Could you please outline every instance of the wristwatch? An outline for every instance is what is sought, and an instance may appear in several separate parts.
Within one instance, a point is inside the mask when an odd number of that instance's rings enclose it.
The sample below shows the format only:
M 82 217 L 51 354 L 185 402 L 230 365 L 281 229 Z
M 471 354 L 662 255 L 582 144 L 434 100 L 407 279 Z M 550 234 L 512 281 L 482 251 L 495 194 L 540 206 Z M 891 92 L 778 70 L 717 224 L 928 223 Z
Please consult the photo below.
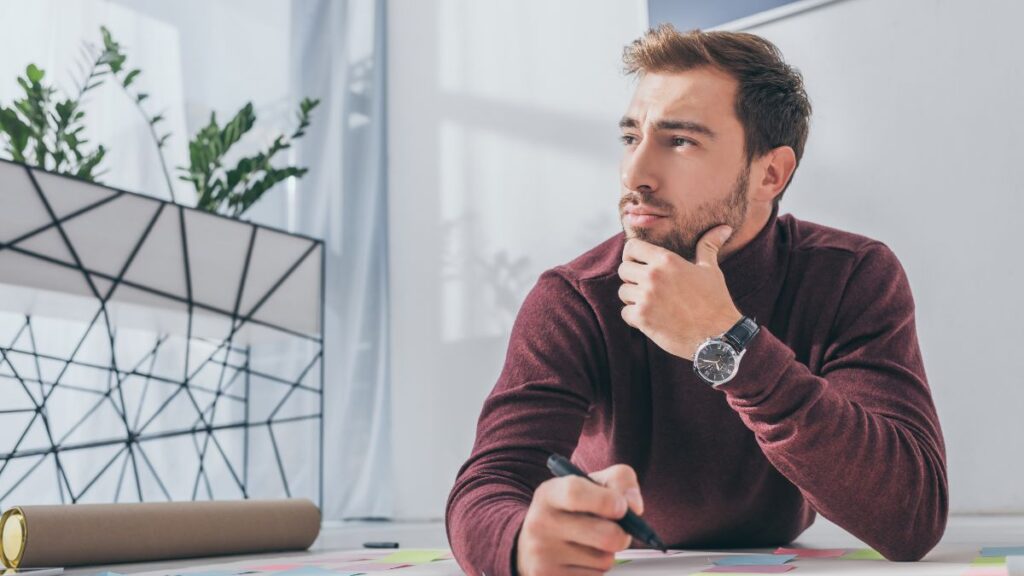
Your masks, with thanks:
M 754 319 L 745 316 L 722 336 L 710 338 L 700 345 L 695 352 L 693 365 L 695 373 L 703 380 L 714 387 L 727 383 L 736 375 L 741 360 L 749 344 L 759 331 L 760 327 Z

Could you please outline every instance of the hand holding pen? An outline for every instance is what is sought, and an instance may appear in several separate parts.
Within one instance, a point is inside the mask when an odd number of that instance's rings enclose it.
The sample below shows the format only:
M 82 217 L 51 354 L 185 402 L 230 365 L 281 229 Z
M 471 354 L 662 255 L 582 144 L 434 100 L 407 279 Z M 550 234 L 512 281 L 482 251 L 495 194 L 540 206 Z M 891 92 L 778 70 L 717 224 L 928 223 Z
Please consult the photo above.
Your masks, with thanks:
M 618 465 L 596 472 L 590 478 L 563 458 L 555 455 L 547 463 L 557 477 L 542 483 L 535 492 L 517 540 L 516 569 L 523 576 L 564 573 L 576 568 L 606 571 L 614 566 L 614 553 L 629 547 L 632 537 L 622 523 L 629 525 L 639 539 L 659 548 L 665 548 L 649 528 L 643 533 L 635 523 L 644 509 L 636 476 L 630 466 Z

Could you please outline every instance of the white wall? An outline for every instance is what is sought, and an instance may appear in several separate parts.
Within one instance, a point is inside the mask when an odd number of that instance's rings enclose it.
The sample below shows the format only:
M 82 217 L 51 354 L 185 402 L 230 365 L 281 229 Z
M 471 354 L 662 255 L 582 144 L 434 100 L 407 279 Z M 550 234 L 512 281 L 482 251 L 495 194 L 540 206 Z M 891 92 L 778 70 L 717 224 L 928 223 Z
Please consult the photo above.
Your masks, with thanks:
M 1024 367 L 1021 295 L 1024 289 L 1020 250 L 1024 237 L 1019 221 L 1024 213 L 1024 190 L 1018 174 L 1024 151 L 1024 125 L 1019 116 L 1024 97 L 1024 38 L 1018 27 L 1024 16 L 1024 4 L 1011 0 L 947 1 L 925 0 L 850 0 L 836 2 L 781 20 L 748 28 L 774 41 L 790 61 L 803 70 L 815 113 L 805 158 L 784 201 L 785 208 L 800 217 L 867 234 L 889 243 L 906 267 L 918 306 L 918 328 L 930 382 L 947 443 L 952 509 L 956 512 L 1024 512 L 1022 440 L 1024 436 Z
M 629 100 L 630 84 L 620 73 L 622 47 L 646 28 L 645 0 L 604 2 L 598 10 L 590 0 L 487 0 L 390 0 L 389 5 L 389 202 L 394 446 L 397 518 L 442 518 L 445 501 L 457 470 L 469 453 L 482 400 L 493 386 L 503 361 L 508 332 L 523 297 L 543 270 L 568 260 L 616 232 L 618 141 L 617 121 Z

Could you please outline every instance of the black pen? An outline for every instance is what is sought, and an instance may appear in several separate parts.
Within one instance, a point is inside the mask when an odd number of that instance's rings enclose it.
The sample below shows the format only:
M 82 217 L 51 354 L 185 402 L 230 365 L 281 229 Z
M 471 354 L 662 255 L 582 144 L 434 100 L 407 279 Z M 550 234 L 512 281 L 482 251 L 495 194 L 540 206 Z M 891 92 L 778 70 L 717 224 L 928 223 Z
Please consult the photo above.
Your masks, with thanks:
M 663 552 L 667 552 L 667 547 L 648 524 L 627 507 L 626 515 L 616 522 L 629 534 L 650 546 Z M 556 477 L 563 477 L 572 475 L 581 477 L 597 484 L 594 480 L 564 457 L 553 453 L 547 460 L 547 467 Z

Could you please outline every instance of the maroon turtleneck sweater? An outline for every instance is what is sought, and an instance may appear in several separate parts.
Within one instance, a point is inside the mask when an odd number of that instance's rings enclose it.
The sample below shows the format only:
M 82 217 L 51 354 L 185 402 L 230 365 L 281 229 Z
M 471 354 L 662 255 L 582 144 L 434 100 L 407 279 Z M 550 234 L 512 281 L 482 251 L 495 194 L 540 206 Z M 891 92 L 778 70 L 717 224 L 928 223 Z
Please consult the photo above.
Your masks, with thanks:
M 567 454 L 584 469 L 594 471 L 622 462 L 636 469 L 645 503 L 645 518 L 666 543 L 675 548 L 767 547 L 792 542 L 820 513 L 892 560 L 920 560 L 939 540 L 946 524 L 948 495 L 944 445 L 919 350 L 912 295 L 905 273 L 891 250 L 875 240 L 775 214 L 756 238 L 720 263 L 733 299 L 741 313 L 756 318 L 761 327 L 732 381 L 715 390 L 697 378 L 689 361 L 670 355 L 621 319 L 617 274 L 625 239 L 619 234 L 570 263 L 545 272 L 523 304 L 513 328 L 503 371 L 482 409 L 472 455 L 460 471 L 448 502 L 446 521 L 453 552 L 466 573 L 506 576 L 514 572 L 515 543 L 535 487 L 551 477 L 544 463 L 551 452 Z

